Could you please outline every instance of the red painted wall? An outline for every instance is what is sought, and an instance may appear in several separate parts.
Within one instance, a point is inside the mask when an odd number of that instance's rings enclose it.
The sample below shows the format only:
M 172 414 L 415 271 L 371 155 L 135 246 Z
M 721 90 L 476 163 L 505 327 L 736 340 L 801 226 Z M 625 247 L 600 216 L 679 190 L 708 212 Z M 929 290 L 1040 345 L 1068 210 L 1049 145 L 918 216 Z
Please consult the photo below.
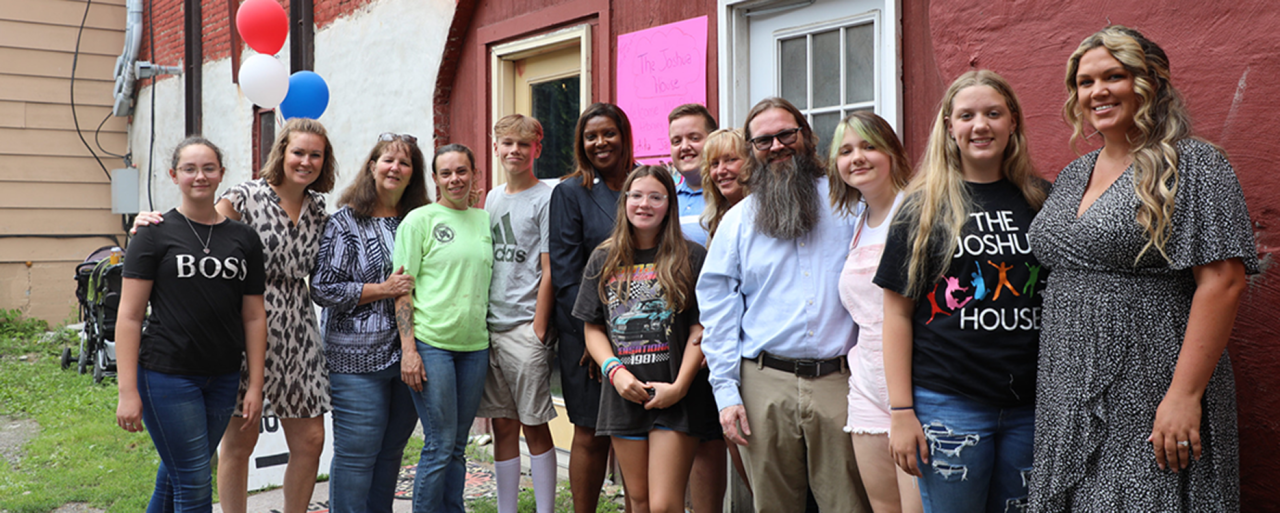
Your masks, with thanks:
M 588 22 L 592 27 L 593 84 L 592 101 L 613 102 L 617 35 L 704 15 L 709 17 L 708 38 L 707 105 L 717 117 L 718 93 L 715 0 L 662 1 L 592 0 L 508 0 L 501 2 L 460 0 L 459 13 L 473 7 L 471 22 L 464 35 L 465 41 L 458 54 L 445 54 L 445 66 L 456 65 L 452 94 L 437 100 L 437 110 L 448 114 L 436 118 L 438 135 L 447 134 L 448 142 L 464 144 L 479 153 L 487 153 L 489 149 L 490 87 L 488 45 L 520 39 Z M 478 158 L 478 165 L 487 182 L 489 158 Z
M 1280 245 L 1280 177 L 1275 164 L 1280 161 L 1280 117 L 1275 116 L 1275 101 L 1280 95 L 1280 17 L 1273 0 L 1239 0 L 1232 2 L 1168 0 L 1159 9 L 1140 2 L 1031 0 L 1000 2 L 905 0 L 903 7 L 905 140 L 914 157 L 921 155 L 941 95 L 952 78 L 974 66 L 999 71 L 1015 88 L 1023 105 L 1032 152 L 1041 173 L 1051 179 L 1077 155 L 1068 148 L 1069 126 L 1060 118 L 1065 95 L 1065 61 L 1083 38 L 1111 22 L 1136 28 L 1163 47 L 1170 58 L 1174 82 L 1188 100 L 1198 134 L 1224 147 L 1244 188 L 1265 273 L 1251 279 L 1229 347 L 1236 374 L 1239 407 L 1242 501 L 1245 511 L 1275 511 L 1273 484 L 1280 480 L 1280 468 L 1273 463 L 1280 455 L 1280 370 L 1280 324 L 1270 306 L 1280 304 L 1280 271 L 1274 263 Z

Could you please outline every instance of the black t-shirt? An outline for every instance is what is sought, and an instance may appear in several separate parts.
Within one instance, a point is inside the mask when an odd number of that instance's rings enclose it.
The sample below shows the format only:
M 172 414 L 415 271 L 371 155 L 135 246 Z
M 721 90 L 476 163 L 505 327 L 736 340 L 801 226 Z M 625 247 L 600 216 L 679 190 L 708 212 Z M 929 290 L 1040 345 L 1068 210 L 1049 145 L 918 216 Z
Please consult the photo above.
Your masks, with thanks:
M 654 267 L 655 249 L 636 251 L 634 265 L 630 268 L 631 278 L 628 297 L 624 299 L 609 291 L 607 304 L 601 302 L 598 292 L 599 275 L 607 254 L 602 248 L 592 253 L 586 267 L 573 314 L 583 321 L 604 326 L 615 354 L 636 378 L 647 382 L 673 382 L 678 375 L 691 325 L 698 323 L 699 315 L 693 284 L 690 284 L 686 310 L 674 313 L 663 297 Z M 705 369 L 700 369 L 683 400 L 666 409 L 645 410 L 643 405 L 623 399 L 612 386 L 606 386 L 601 395 L 596 431 L 598 435 L 640 436 L 660 426 L 708 440 L 720 436 L 718 413 Z M 705 248 L 687 239 L 692 277 L 697 278 L 706 255 Z
M 957 395 L 997 407 L 1020 406 L 1034 404 L 1042 292 L 1049 271 L 1041 266 L 1031 252 L 1026 233 L 1035 214 L 1016 186 L 1006 180 L 986 184 L 966 183 L 974 205 L 960 236 L 959 245 L 944 275 L 913 297 L 907 290 L 907 263 L 910 257 L 909 234 L 917 229 L 913 219 L 898 217 L 892 224 L 874 283 L 915 300 L 913 323 L 912 384 L 938 392 Z M 927 276 L 938 276 L 936 264 Z M 937 256 L 941 248 L 929 252 Z
M 263 246 L 258 234 L 250 226 L 229 219 L 212 227 L 189 221 L 174 209 L 164 214 L 164 223 L 140 229 L 131 241 L 125 257 L 123 277 L 152 281 L 149 322 L 141 340 L 139 364 L 146 369 L 164 373 L 188 375 L 215 375 L 239 371 L 245 345 L 244 324 L 241 316 L 244 295 L 263 295 L 265 286 Z M 205 254 L 200 240 L 209 240 L 209 253 Z

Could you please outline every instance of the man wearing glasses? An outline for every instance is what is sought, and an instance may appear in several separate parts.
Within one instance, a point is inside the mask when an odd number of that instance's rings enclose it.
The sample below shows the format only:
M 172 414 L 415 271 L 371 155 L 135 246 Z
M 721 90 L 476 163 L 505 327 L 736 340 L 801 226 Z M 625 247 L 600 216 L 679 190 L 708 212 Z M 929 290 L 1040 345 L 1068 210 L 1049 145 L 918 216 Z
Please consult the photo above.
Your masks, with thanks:
M 856 327 L 840 302 L 837 284 L 854 231 L 853 219 L 833 213 L 828 200 L 828 182 L 816 148 L 817 138 L 801 112 L 782 98 L 765 98 L 748 112 L 744 131 L 752 150 L 748 160 L 750 195 L 726 214 L 708 253 L 696 290 L 704 330 L 703 346 L 726 440 L 741 446 L 758 513 L 804 511 L 806 486 L 811 488 L 821 511 L 871 512 L 855 463 L 850 437 L 842 430 L 847 416 L 848 372 L 845 356 L 856 340 Z

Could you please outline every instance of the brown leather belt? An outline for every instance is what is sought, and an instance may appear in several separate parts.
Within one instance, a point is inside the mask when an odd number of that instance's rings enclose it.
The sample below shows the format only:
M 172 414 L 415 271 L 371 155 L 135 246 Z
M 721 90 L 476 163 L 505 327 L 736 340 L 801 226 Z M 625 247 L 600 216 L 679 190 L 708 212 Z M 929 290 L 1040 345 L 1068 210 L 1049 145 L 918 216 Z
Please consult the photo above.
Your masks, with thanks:
M 795 359 L 775 356 L 763 351 L 757 358 L 745 358 L 746 360 L 774 369 L 791 373 L 799 377 L 812 378 L 822 377 L 832 373 L 841 371 L 845 368 L 846 360 L 844 356 L 840 356 L 824 360 L 802 359 Z

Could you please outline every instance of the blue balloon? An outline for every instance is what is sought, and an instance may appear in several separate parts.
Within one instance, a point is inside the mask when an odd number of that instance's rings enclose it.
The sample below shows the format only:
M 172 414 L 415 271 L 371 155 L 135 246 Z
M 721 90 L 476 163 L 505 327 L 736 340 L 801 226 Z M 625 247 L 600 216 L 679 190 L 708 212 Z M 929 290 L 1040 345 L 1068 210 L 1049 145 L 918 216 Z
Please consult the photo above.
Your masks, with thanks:
M 312 71 L 303 70 L 297 72 L 290 76 L 288 93 L 279 106 L 281 113 L 286 120 L 299 117 L 304 118 L 317 119 L 325 112 L 329 99 L 329 90 L 324 78 Z

